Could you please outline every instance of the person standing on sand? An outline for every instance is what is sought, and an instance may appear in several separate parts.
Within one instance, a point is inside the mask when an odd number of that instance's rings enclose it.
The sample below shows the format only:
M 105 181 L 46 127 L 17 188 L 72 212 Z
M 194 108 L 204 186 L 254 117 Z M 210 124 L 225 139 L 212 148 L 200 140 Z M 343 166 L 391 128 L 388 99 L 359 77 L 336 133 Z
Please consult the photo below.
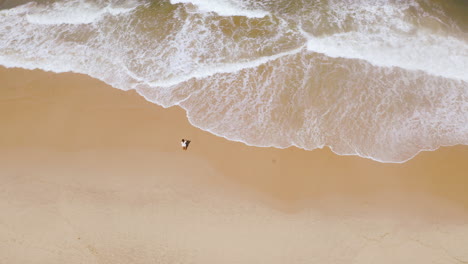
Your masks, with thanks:
M 181 145 L 183 150 L 187 150 L 188 146 L 191 141 L 189 140 L 182 139 L 181 141 Z

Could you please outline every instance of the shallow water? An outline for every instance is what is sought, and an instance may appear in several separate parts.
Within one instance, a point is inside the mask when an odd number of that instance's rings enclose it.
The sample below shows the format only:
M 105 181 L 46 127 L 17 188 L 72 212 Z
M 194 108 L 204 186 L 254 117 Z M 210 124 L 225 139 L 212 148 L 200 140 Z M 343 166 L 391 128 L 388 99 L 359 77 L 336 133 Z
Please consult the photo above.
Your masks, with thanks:
M 69 1 L 0 1 L 0 64 L 8 67 L 37 68 L 57 72 L 80 72 L 102 80 L 117 88 L 125 90 L 135 89 L 148 100 L 165 107 L 179 105 L 185 109 L 192 124 L 215 134 L 251 145 L 282 147 L 295 146 L 310 150 L 327 146 L 339 155 L 357 155 L 383 162 L 404 162 L 423 150 L 431 150 L 445 145 L 468 144 L 468 17 L 468 4 L 464 1 L 378 1 L 356 0 L 337 1 L 201 0 L 141 1 L 131 0 L 111 1 L 105 0 L 95 1 L 73 0 Z

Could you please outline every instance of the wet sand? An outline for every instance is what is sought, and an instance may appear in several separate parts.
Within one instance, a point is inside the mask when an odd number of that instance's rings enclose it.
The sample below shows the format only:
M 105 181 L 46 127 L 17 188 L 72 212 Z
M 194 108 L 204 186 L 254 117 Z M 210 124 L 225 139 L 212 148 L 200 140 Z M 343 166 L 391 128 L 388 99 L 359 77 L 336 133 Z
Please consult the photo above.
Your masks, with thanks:
M 432 152 L 423 152 L 405 164 L 384 164 L 361 158 L 337 156 L 327 149 L 311 151 L 250 147 L 238 142 L 231 142 L 193 127 L 188 122 L 182 109 L 175 107 L 164 109 L 146 101 L 133 91 L 120 91 L 87 76 L 69 73 L 59 74 L 36 71 L 0 68 L 0 181 L 0 257 L 8 263 L 425 263 L 431 262 L 450 263 L 468 261 L 468 191 L 468 146 L 444 147 Z M 193 141 L 187 151 L 181 150 L 180 141 L 183 137 Z

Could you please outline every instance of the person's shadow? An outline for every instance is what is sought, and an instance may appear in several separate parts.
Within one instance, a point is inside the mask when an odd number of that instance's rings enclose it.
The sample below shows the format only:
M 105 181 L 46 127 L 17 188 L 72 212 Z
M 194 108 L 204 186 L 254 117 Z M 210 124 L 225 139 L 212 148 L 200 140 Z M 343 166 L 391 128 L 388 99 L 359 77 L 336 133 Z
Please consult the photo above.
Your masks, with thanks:
M 189 144 L 192 142 L 190 140 L 186 140 L 186 147 L 188 150 Z

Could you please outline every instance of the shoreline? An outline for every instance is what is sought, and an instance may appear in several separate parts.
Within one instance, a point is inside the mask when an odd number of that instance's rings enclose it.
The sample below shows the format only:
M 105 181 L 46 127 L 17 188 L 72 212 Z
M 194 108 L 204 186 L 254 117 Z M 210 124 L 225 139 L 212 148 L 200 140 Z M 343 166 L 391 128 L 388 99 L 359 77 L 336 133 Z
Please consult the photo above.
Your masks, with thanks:
M 194 127 L 188 121 L 182 108 L 174 107 L 165 109 L 147 101 L 135 92 L 118 90 L 85 75 L 0 68 L 1 89 L 0 94 L 0 166 L 2 186 L 0 196 L 0 243 L 7 246 L 0 253 L 9 263 L 105 263 L 125 260 L 129 263 L 151 263 L 156 259 L 163 263 L 184 262 L 207 263 L 276 263 L 282 257 L 292 263 L 300 263 L 304 260 L 327 263 L 335 256 L 343 256 L 339 263 L 349 263 L 356 258 L 359 264 L 378 257 L 384 263 L 424 263 L 436 259 L 449 264 L 453 259 L 468 260 L 462 241 L 468 241 L 468 176 L 468 146 L 442 147 L 434 152 L 423 152 L 404 164 L 382 163 L 354 156 L 339 156 L 327 149 L 307 151 L 296 148 L 281 149 L 252 147 L 216 136 Z M 187 151 L 180 150 L 181 137 L 193 141 Z M 397 253 L 391 254 L 385 250 L 391 247 Z
M 47 114 L 51 114 L 52 118 L 46 116 L 46 121 L 55 127 L 46 127 L 47 124 L 35 124 L 42 127 L 30 136 L 25 132 L 22 138 L 22 142 L 6 140 L 18 136 L 18 130 L 12 130 L 16 135 L 4 135 L 0 146 L 17 148 L 22 145 L 27 148 L 34 146 L 41 148 L 45 147 L 65 151 L 73 151 L 96 148 L 162 150 L 166 152 L 179 151 L 179 138 L 190 138 L 192 142 L 187 154 L 199 156 L 211 161 L 220 172 L 239 184 L 254 184 L 275 196 L 293 200 L 299 200 L 311 194 L 302 187 L 302 183 L 310 183 L 305 179 L 306 175 L 314 175 L 314 166 L 320 165 L 319 170 L 326 177 L 333 177 L 330 188 L 345 187 L 338 182 L 347 172 L 343 169 L 336 168 L 335 163 L 352 170 L 349 174 L 356 176 L 357 169 L 364 167 L 368 170 L 363 178 L 375 184 L 382 185 L 369 175 L 373 173 L 383 173 L 396 176 L 401 180 L 401 174 L 417 174 L 421 171 L 432 173 L 435 178 L 443 176 L 435 168 L 441 165 L 446 171 L 451 167 L 461 166 L 460 172 L 450 171 L 462 181 L 463 167 L 468 171 L 468 166 L 463 164 L 464 158 L 468 158 L 468 146 L 460 145 L 440 148 L 434 151 L 423 151 L 414 158 L 404 163 L 384 163 L 352 155 L 336 155 L 329 147 L 310 151 L 292 147 L 281 149 L 270 147 L 253 147 L 237 141 L 231 141 L 193 126 L 188 122 L 184 109 L 177 107 L 164 108 L 147 101 L 134 91 L 124 91 L 113 88 L 102 82 L 85 75 L 73 73 L 55 73 L 38 70 L 9 69 L 1 68 L 0 74 L 6 84 L 12 86 L 35 85 L 22 90 L 23 95 L 18 95 L 18 91 L 11 90 L 17 100 L 31 107 L 38 105 Z M 277 181 L 285 180 L 285 169 L 297 175 L 297 184 L 290 186 L 297 190 L 301 190 L 300 194 L 285 193 L 280 190 L 281 185 L 267 191 L 265 184 L 235 174 L 249 173 L 252 177 L 256 175 L 264 181 L 271 177 Z M 243 170 L 216 156 L 228 150 L 237 158 L 239 153 L 249 158 L 237 159 L 248 167 Z M 28 126 L 27 119 L 17 123 L 14 116 L 9 119 L 11 125 Z M 462 200 L 463 207 L 468 208 L 468 194 Z M 40 98 L 36 102 L 24 100 L 27 96 Z M 75 83 L 73 88 L 64 88 L 71 82 Z M 6 98 L 2 103 L 10 103 L 14 100 Z M 159 139 L 150 139 L 153 132 Z M 28 76 L 22 84 L 23 75 Z M 122 124 L 116 115 L 121 115 Z M 107 124 L 98 124 L 106 119 Z M 424 166 L 433 167 L 425 171 Z M 442 164 L 434 166 L 434 161 Z M 165 138 L 169 139 L 173 143 L 166 142 Z M 357 188 L 352 194 L 358 194 Z M 131 133 L 126 136 L 122 132 Z M 282 172 L 275 171 L 279 167 Z M 410 181 L 401 183 L 408 185 Z M 365 189 L 373 189 L 370 185 Z M 91 87 L 84 90 L 83 86 Z M 388 178 L 381 180 L 392 181 Z M 459 160 L 453 160 L 458 156 Z

